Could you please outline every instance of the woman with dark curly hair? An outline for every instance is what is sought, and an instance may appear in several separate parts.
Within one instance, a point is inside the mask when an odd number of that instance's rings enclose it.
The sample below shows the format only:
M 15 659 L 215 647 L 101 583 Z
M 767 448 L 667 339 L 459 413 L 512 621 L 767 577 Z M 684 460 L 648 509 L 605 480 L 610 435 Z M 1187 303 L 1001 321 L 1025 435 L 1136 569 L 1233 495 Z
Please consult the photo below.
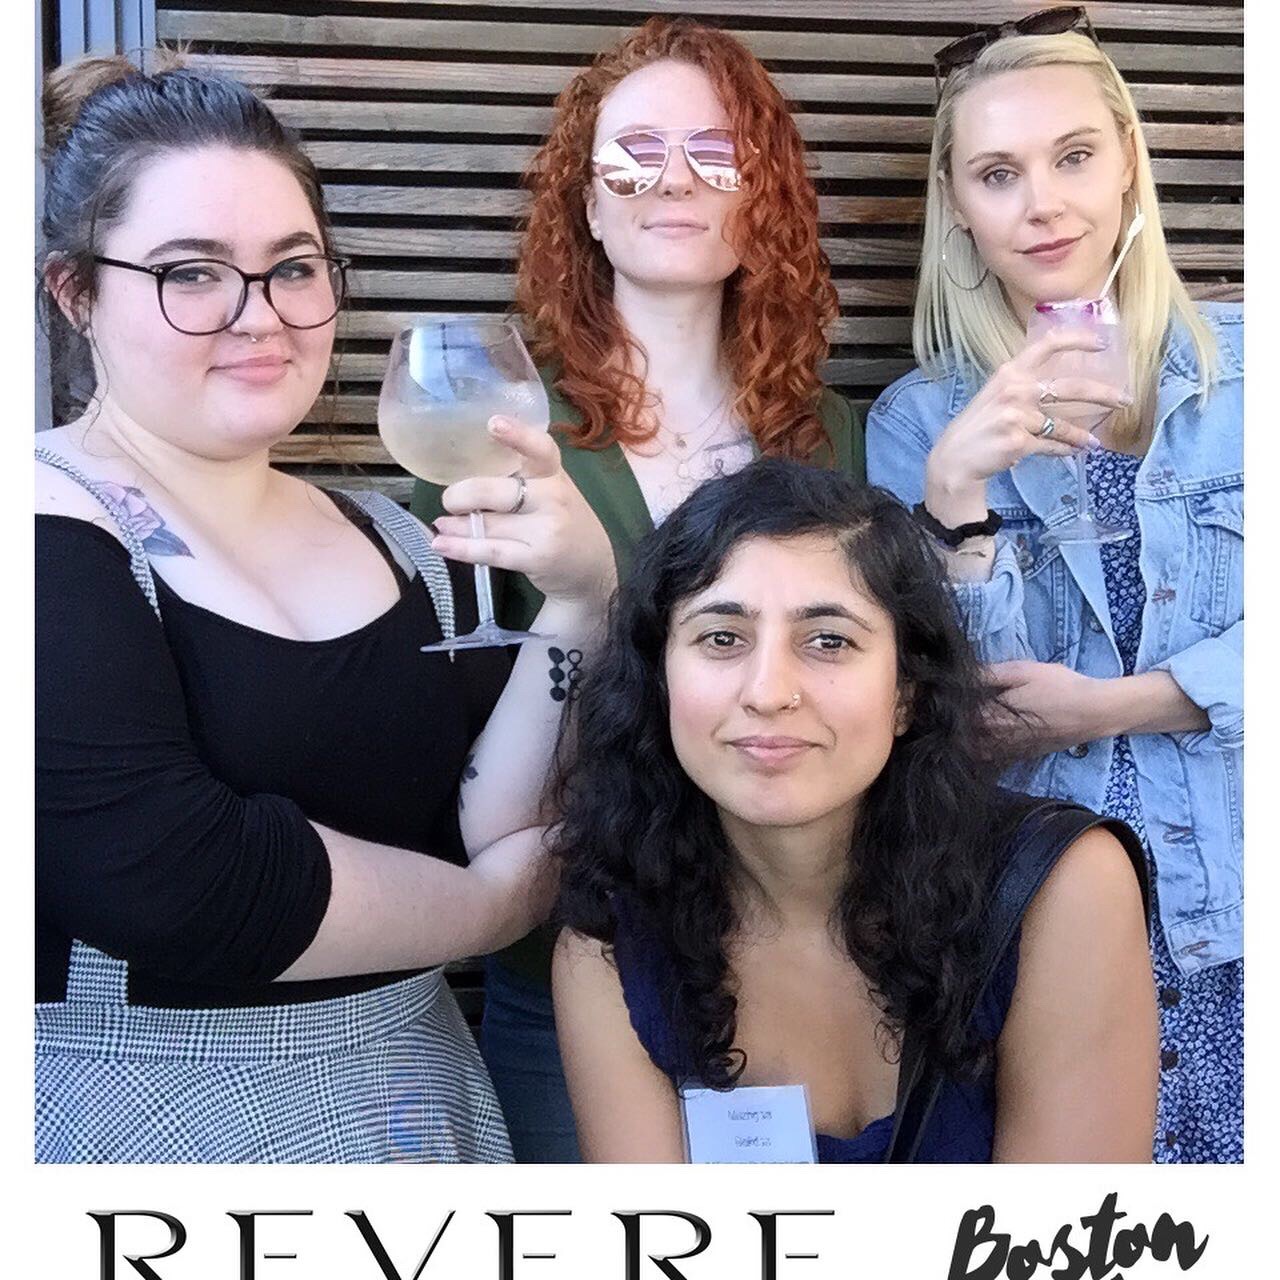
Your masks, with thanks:
M 938 559 L 907 511 L 885 492 L 787 461 L 765 460 L 699 489 L 644 545 L 615 605 L 605 663 L 583 680 L 574 748 L 559 777 L 562 932 L 553 969 L 556 1015 L 581 1148 L 588 1160 L 682 1160 L 681 1086 L 806 1085 L 820 1161 L 883 1160 L 893 1131 L 898 1051 L 909 1034 L 945 1079 L 915 1158 L 926 1161 L 1146 1161 L 1155 1100 L 1156 1019 L 1144 929 L 1141 850 L 1126 827 L 1083 811 L 988 982 L 989 907 L 998 877 L 1031 826 L 1029 799 L 999 789 L 987 715 L 992 696 L 963 637 Z
M 818 237 L 816 192 L 806 170 L 803 141 L 783 99 L 760 62 L 733 36 L 686 19 L 653 18 L 574 77 L 557 100 L 556 122 L 528 172 L 532 201 L 518 267 L 517 298 L 548 391 L 564 467 L 608 531 L 621 575 L 637 542 L 708 477 L 736 471 L 758 453 L 802 459 L 864 478 L 862 431 L 851 404 L 822 384 L 818 370 L 829 349 L 824 330 L 837 316 L 837 299 Z M 482 1044 L 521 1160 L 574 1159 L 573 1128 L 555 1044 L 548 981 L 551 940 L 543 934 L 489 963 Z M 528 579 L 511 574 L 497 586 L 500 621 L 525 630 L 541 599 Z M 443 514 L 440 489 L 420 483 L 412 506 L 416 515 L 434 521 Z M 562 698 L 576 674 L 574 653 L 551 671 L 550 696 Z M 465 534 L 456 522 L 438 527 Z

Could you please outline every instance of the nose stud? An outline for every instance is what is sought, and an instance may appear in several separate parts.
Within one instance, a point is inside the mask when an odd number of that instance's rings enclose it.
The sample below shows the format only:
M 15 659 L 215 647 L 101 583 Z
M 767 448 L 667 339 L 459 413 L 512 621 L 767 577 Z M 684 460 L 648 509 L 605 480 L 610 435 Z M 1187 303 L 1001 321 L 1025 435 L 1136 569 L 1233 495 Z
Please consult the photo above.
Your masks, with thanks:
M 801 692 L 797 691 L 792 694 L 786 709 L 791 710 L 797 709 L 800 705 L 802 698 Z

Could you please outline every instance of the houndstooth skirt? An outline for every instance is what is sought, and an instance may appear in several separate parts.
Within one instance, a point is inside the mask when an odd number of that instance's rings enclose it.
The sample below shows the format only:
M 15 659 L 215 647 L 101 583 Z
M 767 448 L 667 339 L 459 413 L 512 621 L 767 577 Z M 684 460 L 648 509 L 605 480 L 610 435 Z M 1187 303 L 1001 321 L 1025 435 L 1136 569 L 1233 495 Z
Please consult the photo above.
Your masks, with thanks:
M 73 971 L 81 976 L 64 1003 L 36 1005 L 36 1159 L 41 1162 L 250 1163 L 510 1162 L 512 1155 L 505 1123 L 475 1043 L 440 968 L 366 993 L 307 1004 L 234 1009 L 188 1010 L 128 1006 L 117 999 L 124 966 L 76 942 Z

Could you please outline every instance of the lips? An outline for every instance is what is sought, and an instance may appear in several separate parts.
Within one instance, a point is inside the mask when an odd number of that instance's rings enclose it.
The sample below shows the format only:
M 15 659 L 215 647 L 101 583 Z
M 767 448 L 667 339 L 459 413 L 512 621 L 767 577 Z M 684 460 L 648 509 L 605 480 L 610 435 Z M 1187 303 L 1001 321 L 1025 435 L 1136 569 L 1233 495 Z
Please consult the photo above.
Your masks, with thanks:
M 289 361 L 280 355 L 258 355 L 241 360 L 213 367 L 213 372 L 227 376 L 237 381 L 251 385 L 269 385 L 281 379 L 287 370 Z
M 1021 251 L 1023 255 L 1041 263 L 1056 263 L 1068 256 L 1073 248 L 1083 236 L 1064 238 L 1035 245 L 1026 250 Z
M 702 234 L 708 229 L 706 224 L 686 219 L 660 219 L 643 224 L 643 229 L 668 238 L 683 238 Z
M 778 735 L 753 735 L 730 741 L 730 745 L 742 755 L 752 762 L 766 766 L 783 764 L 798 758 L 815 745 L 807 740 Z

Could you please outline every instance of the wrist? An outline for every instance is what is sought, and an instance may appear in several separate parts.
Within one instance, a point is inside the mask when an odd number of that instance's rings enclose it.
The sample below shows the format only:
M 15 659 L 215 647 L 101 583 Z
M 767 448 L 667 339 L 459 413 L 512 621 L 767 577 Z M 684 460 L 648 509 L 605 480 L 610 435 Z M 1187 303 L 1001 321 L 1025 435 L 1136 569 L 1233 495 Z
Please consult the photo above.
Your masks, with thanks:
M 1089 677 L 1093 686 L 1093 696 L 1087 700 L 1091 714 L 1092 740 L 1111 738 L 1130 733 L 1140 728 L 1143 712 L 1143 702 L 1140 689 L 1136 687 L 1134 677 L 1118 676 L 1109 678 Z
M 546 597 L 532 628 L 541 634 L 581 648 L 596 637 L 603 626 L 607 613 L 609 598 L 606 594 L 583 598 Z
M 980 584 L 990 580 L 994 564 L 996 551 L 994 537 L 983 537 L 968 540 L 959 547 L 951 548 L 939 545 L 948 578 L 953 584 Z
M 938 520 L 929 510 L 927 504 L 922 502 L 913 507 L 913 514 L 918 524 L 937 542 L 945 548 L 955 550 L 972 541 L 979 541 L 986 547 L 1002 525 L 1002 517 L 989 509 L 985 509 L 983 519 L 950 526 Z
M 941 523 L 950 527 L 983 520 L 987 510 L 986 478 L 966 476 L 947 466 L 945 458 L 939 459 L 936 450 L 926 462 L 924 504 L 929 513 Z
M 1167 670 L 1158 669 L 1131 676 L 1114 679 L 1110 683 L 1123 687 L 1116 691 L 1115 733 L 1140 733 L 1151 734 L 1206 731 L 1212 725 L 1206 711 L 1190 699 Z

